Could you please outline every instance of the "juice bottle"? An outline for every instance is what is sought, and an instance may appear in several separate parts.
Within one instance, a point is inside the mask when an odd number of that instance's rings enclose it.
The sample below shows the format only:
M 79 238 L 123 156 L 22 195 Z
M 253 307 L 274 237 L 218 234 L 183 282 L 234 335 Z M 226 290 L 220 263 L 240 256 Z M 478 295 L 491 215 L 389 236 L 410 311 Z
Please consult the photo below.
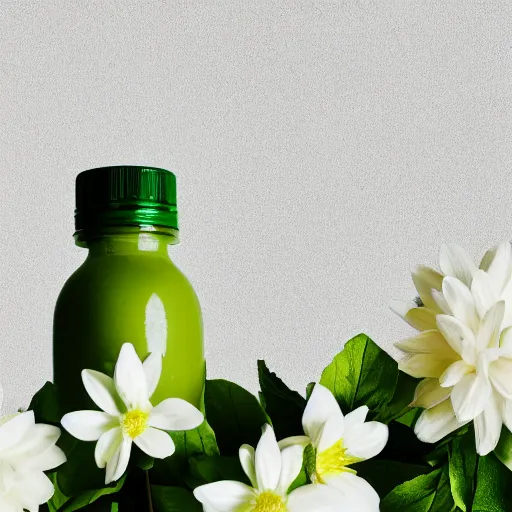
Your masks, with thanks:
M 122 344 L 131 341 L 142 361 L 151 352 L 162 353 L 162 375 L 151 401 L 155 405 L 168 397 L 180 397 L 199 407 L 203 388 L 205 367 L 201 310 L 197 297 L 190 283 L 169 257 L 168 245 L 178 243 L 178 231 L 175 175 L 163 169 L 131 166 L 119 166 L 94 169 L 80 173 L 76 180 L 75 243 L 89 251 L 84 262 L 66 282 L 58 298 L 54 315 L 53 346 L 53 365 L 54 381 L 62 408 L 62 413 L 84 409 L 97 409 L 85 391 L 81 379 L 81 369 L 89 368 L 113 376 L 114 367 Z

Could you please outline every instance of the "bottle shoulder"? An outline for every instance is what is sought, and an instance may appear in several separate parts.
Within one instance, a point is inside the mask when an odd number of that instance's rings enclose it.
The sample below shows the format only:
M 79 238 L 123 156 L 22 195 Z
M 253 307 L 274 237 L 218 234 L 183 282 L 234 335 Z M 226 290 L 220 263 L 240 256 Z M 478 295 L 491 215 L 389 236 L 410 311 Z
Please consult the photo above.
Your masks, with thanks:
M 111 258 L 93 259 L 88 259 L 69 276 L 62 289 L 57 300 L 57 304 L 71 302 L 78 298 L 81 303 L 88 297 L 92 299 L 105 299 L 117 296 L 126 298 L 150 294 L 156 294 L 163 297 L 171 298 L 178 295 L 182 301 L 198 302 L 197 295 L 189 279 L 170 259 L 162 258 L 149 258 L 129 256 L 124 257 L 116 256 Z

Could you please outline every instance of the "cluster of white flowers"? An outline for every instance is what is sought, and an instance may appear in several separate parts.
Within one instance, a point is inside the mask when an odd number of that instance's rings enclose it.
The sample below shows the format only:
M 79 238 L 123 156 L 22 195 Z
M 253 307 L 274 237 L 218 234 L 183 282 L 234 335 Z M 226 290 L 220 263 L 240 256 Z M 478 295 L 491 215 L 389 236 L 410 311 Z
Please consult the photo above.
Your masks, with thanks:
M 395 304 L 394 310 L 421 333 L 396 344 L 407 355 L 399 367 L 411 376 L 423 379 L 417 387 L 412 405 L 425 408 L 415 426 L 416 435 L 425 442 L 435 442 L 467 423 L 474 422 L 477 453 L 485 456 L 497 446 L 503 424 L 512 431 L 512 247 L 505 242 L 487 251 L 478 268 L 463 249 L 453 244 L 442 246 L 439 260 L 440 272 L 424 266 L 417 267 L 412 275 L 420 300 Z M 379 496 L 368 482 L 358 476 L 351 465 L 372 458 L 382 451 L 388 439 L 388 426 L 374 421 L 366 422 L 368 407 L 362 406 L 344 416 L 331 391 L 316 383 L 302 418 L 304 434 L 277 441 L 271 425 L 265 425 L 257 448 L 244 444 L 239 451 L 241 465 L 251 485 L 235 481 L 221 481 L 197 487 L 193 494 L 207 512 L 378 512 Z M 162 354 L 153 352 L 142 363 L 131 343 L 121 347 L 113 378 L 94 370 L 83 370 L 82 380 L 86 390 L 100 411 L 78 411 L 67 414 L 61 420 L 62 426 L 80 441 L 96 441 L 95 460 L 98 468 L 106 468 L 105 484 L 118 480 L 126 472 L 133 443 L 153 458 L 167 458 L 175 452 L 175 446 L 167 431 L 195 429 L 204 421 L 203 414 L 188 402 L 170 397 L 154 407 L 150 400 L 162 373 Z M 58 427 L 35 423 L 34 412 L 27 411 L 0 418 L 0 511 L 5 512 L 36 512 L 54 493 L 53 483 L 44 473 L 66 462 L 65 454 L 56 445 L 61 433 Z M 315 456 L 312 483 L 294 488 L 293 484 L 303 468 L 304 451 L 310 445 Z M 0 388 L 0 409 L 4 394 Z
M 506 242 L 488 250 L 478 268 L 464 250 L 455 245 L 443 245 L 440 252 L 440 272 L 424 266 L 417 267 L 412 274 L 419 297 L 416 301 L 395 304 L 393 309 L 421 333 L 396 344 L 406 355 L 399 368 L 413 377 L 421 378 L 412 405 L 425 408 L 415 426 L 416 436 L 426 442 L 436 442 L 463 425 L 474 422 L 477 453 L 485 456 L 497 446 L 503 424 L 512 431 L 512 247 Z M 221 481 L 197 487 L 193 494 L 207 512 L 378 512 L 379 496 L 367 481 L 358 476 L 352 465 L 381 453 L 388 439 L 388 426 L 374 421 L 366 422 L 368 408 L 364 405 L 344 416 L 331 391 L 317 383 L 306 406 L 302 420 L 304 434 L 278 441 L 271 426 L 265 425 L 257 448 L 244 444 L 239 451 L 240 463 L 251 485 L 235 481 Z M 175 452 L 175 446 L 167 431 L 195 429 L 204 421 L 203 413 L 184 400 L 170 397 L 154 407 L 150 400 L 162 373 L 162 354 L 153 352 L 142 363 L 131 343 L 121 347 L 113 378 L 94 370 L 83 370 L 82 380 L 86 390 L 100 411 L 78 411 L 67 414 L 61 420 L 62 426 L 80 441 L 96 441 L 95 458 L 97 466 L 105 469 L 105 484 L 118 480 L 126 472 L 133 443 L 153 458 L 167 458 Z M 0 511 L 5 512 L 34 512 L 54 494 L 53 485 L 44 472 L 57 467 L 66 461 L 64 453 L 55 445 L 61 433 L 58 427 L 35 423 L 33 411 L 0 418 Z M 303 469 L 304 450 L 310 445 L 315 458 L 311 483 L 297 487 L 292 486 Z
M 425 408 L 415 426 L 416 435 L 425 442 L 435 442 L 467 423 L 474 421 L 477 452 L 484 456 L 496 448 L 503 424 L 512 431 L 512 250 L 509 242 L 504 242 L 487 252 L 478 267 L 461 247 L 452 244 L 441 246 L 439 262 L 441 273 L 424 266 L 417 267 L 412 274 L 420 301 L 395 305 L 394 309 L 411 325 L 421 332 L 415 337 L 401 341 L 396 345 L 408 355 L 400 364 L 400 368 L 411 376 L 423 379 L 417 387 L 413 404 Z
M 379 496 L 365 480 L 357 476 L 355 470 L 349 465 L 374 457 L 384 448 L 388 438 L 388 427 L 375 421 L 365 422 L 368 409 L 365 405 L 344 416 L 331 392 L 321 384 L 316 384 L 307 405 L 302 419 L 305 436 L 296 436 L 277 442 L 273 429 L 267 424 L 256 449 L 244 444 L 240 449 L 240 461 L 252 487 L 236 481 L 220 481 L 195 488 L 194 495 L 203 505 L 205 512 L 339 512 L 377 512 L 379 508 Z M 300 473 L 303 463 L 303 449 L 310 443 L 316 451 L 316 469 L 312 477 L 313 483 L 295 489 L 288 493 L 290 487 Z
M 313 512 L 357 512 L 376 512 L 379 508 L 379 497 L 372 487 L 349 466 L 377 455 L 387 442 L 388 428 L 379 422 L 365 422 L 368 408 L 363 406 L 344 417 L 331 391 L 317 383 L 304 412 L 303 425 L 306 435 L 288 438 L 278 443 L 271 425 L 264 426 L 261 439 L 256 449 L 246 445 L 240 447 L 240 463 L 253 487 L 234 481 L 222 481 L 198 487 L 194 492 L 206 512 Z M 203 415 L 187 401 L 171 397 L 153 408 L 150 398 L 158 383 L 161 372 L 161 355 L 152 352 L 142 364 L 133 346 L 127 343 L 123 345 L 115 369 L 113 379 L 99 372 L 88 370 L 82 371 L 82 380 L 89 395 L 102 411 L 79 411 L 66 414 L 60 423 L 75 437 L 84 441 L 97 441 L 95 455 L 97 467 L 106 468 L 106 484 L 118 480 L 127 469 L 132 443 L 152 457 L 164 458 L 174 454 L 174 442 L 164 430 L 188 430 L 198 427 L 203 421 Z M 303 467 L 303 451 L 309 443 L 314 447 L 316 455 L 316 470 L 312 483 L 287 493 Z

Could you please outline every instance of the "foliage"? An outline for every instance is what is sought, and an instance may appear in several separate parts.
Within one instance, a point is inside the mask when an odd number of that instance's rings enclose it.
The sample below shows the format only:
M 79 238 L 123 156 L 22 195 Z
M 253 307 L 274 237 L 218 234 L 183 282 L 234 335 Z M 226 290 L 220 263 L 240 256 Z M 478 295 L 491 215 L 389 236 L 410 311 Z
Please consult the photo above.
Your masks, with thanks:
M 417 381 L 399 371 L 397 363 L 367 336 L 361 334 L 347 342 L 344 348 L 323 371 L 319 382 L 333 392 L 344 414 L 362 405 L 369 406 L 369 418 L 389 424 L 389 440 L 385 449 L 375 458 L 354 465 L 353 469 L 370 483 L 381 496 L 381 511 L 420 512 L 492 512 L 512 510 L 512 440 L 512 434 L 505 429 L 495 454 L 481 457 L 476 454 L 473 429 L 466 427 L 436 444 L 421 443 L 414 434 L 414 425 L 420 411 L 409 408 Z M 201 511 L 201 506 L 195 499 L 192 491 L 196 486 L 221 480 L 236 480 L 248 483 L 238 458 L 239 447 L 245 443 L 256 446 L 264 423 L 272 423 L 278 439 L 303 434 L 301 418 L 314 385 L 309 384 L 306 398 L 291 389 L 269 369 L 264 361 L 258 361 L 260 389 L 259 399 L 238 385 L 224 380 L 208 380 L 205 385 L 204 404 L 206 419 L 199 428 L 186 432 L 169 432 L 176 445 L 176 453 L 166 460 L 154 460 L 136 449 L 132 454 L 128 471 L 121 480 L 108 486 L 104 485 L 104 471 L 97 468 L 94 462 L 94 443 L 76 441 L 63 431 L 59 444 L 69 460 L 49 475 L 56 489 L 54 496 L 43 509 L 49 512 L 71 512 L 77 510 L 120 512 L 151 510 L 156 512 Z M 38 421 L 58 425 L 60 416 L 56 390 L 51 383 L 46 383 L 29 404 Z M 292 488 L 310 482 L 314 471 L 315 454 L 310 445 L 304 452 L 304 466 Z

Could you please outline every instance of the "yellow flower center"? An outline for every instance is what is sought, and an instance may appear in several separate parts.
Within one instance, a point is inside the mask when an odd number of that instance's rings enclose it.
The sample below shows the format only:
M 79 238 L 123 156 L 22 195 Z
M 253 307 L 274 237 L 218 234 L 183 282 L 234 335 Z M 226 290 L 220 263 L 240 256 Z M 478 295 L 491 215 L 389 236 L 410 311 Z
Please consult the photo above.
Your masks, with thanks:
M 129 411 L 123 416 L 121 423 L 121 427 L 124 433 L 125 433 L 133 439 L 140 435 L 146 430 L 149 414 L 139 410 L 135 410 Z
M 266 491 L 258 495 L 255 506 L 251 512 L 286 512 L 287 509 L 280 496 L 275 493 L 271 491 Z
M 346 455 L 346 449 L 343 444 L 343 439 L 340 439 L 329 448 L 318 454 L 316 460 L 316 472 L 317 480 L 321 483 L 325 483 L 322 477 L 326 475 L 339 473 L 342 472 L 349 472 L 356 473 L 356 471 L 348 467 L 349 465 L 360 461 L 357 458 Z

